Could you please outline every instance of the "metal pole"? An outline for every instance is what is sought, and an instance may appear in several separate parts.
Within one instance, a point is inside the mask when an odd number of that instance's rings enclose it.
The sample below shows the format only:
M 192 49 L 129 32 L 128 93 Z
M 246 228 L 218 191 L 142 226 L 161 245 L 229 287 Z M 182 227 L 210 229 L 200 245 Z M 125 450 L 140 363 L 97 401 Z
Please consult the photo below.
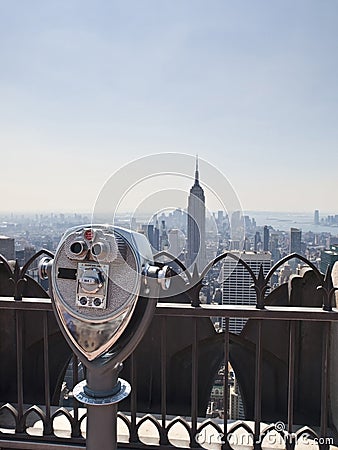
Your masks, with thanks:
M 87 373 L 87 392 L 93 392 L 95 404 L 87 404 L 87 423 L 86 446 L 86 450 L 115 450 L 117 446 L 117 404 L 104 404 L 104 399 L 107 394 L 112 392 L 117 382 L 117 375 L 111 372 L 104 375 L 100 374 L 94 369 L 88 368 Z M 100 403 L 97 402 L 101 399 Z
M 117 446 L 117 404 L 113 405 L 87 405 L 87 425 L 86 448 L 88 450 L 116 450 Z

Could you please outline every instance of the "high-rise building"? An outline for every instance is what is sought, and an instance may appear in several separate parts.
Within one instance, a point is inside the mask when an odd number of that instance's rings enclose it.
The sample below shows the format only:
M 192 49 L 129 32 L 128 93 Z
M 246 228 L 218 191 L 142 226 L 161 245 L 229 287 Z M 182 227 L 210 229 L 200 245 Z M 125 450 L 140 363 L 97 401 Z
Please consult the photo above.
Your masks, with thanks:
M 314 215 L 314 223 L 315 225 L 319 225 L 320 222 L 319 217 L 319 210 L 315 210 Z
M 250 251 L 251 249 L 251 243 L 249 238 L 247 237 L 245 237 L 243 245 L 243 250 L 246 251 Z
M 0 236 L 0 254 L 6 258 L 8 260 L 14 260 L 15 258 L 15 249 L 14 238 L 9 237 L 1 235 Z
M 178 258 L 181 254 L 184 246 L 184 236 L 182 232 L 178 229 L 170 229 L 168 233 L 169 248 L 169 252 L 173 255 Z
M 155 219 L 155 224 L 153 237 L 154 241 L 153 246 L 156 252 L 160 250 L 160 234 L 159 225 L 157 217 Z
M 36 254 L 36 249 L 34 246 L 30 245 L 24 247 L 24 256 L 25 262 L 26 262 Z M 38 261 L 36 260 L 30 265 L 30 269 L 34 269 L 38 267 Z
M 259 249 L 260 244 L 261 246 L 261 236 L 259 232 L 258 231 L 255 233 L 254 240 L 254 251 L 256 251 L 256 253 Z
M 321 253 L 321 257 L 320 268 L 321 272 L 325 274 L 327 270 L 328 266 L 333 266 L 336 261 L 337 263 L 338 259 L 338 245 L 331 245 L 330 249 L 328 250 L 323 250 Z
M 34 246 L 30 245 L 31 246 L 25 246 L 25 248 L 24 249 L 16 250 L 15 253 L 15 258 L 17 261 L 20 267 L 21 267 L 32 257 L 36 254 L 36 249 Z M 38 262 L 36 259 L 30 266 L 29 268 L 30 270 L 35 269 L 37 268 Z
M 275 264 L 281 257 L 280 247 L 279 240 L 279 234 L 275 232 L 270 234 L 269 242 L 270 240 L 269 247 L 272 256 L 272 260 Z
M 238 383 L 236 378 L 233 373 L 233 382 L 229 385 L 228 400 L 229 398 L 228 409 L 228 419 L 232 420 L 236 420 L 244 418 L 245 417 L 240 417 L 240 395 Z
M 268 251 L 269 249 L 269 230 L 268 226 L 265 225 L 264 227 L 263 236 L 263 251 Z
M 160 250 L 168 250 L 169 246 L 168 235 L 167 233 L 165 220 L 161 220 L 161 224 L 160 239 Z
M 234 259 L 226 258 L 223 263 L 222 271 L 223 275 L 222 302 L 225 305 L 256 305 L 256 295 L 255 291 L 252 287 L 253 281 L 248 272 L 243 265 L 239 264 Z M 257 277 L 258 276 L 261 265 L 265 276 L 271 268 L 271 252 L 244 252 L 242 253 L 238 252 L 238 256 L 248 264 Z M 239 334 L 246 322 L 246 319 L 238 318 L 234 319 L 230 319 L 229 326 L 230 332 Z
M 302 250 L 301 242 L 302 232 L 300 229 L 295 228 L 291 228 L 290 231 L 290 253 L 296 253 L 301 254 Z
M 206 262 L 205 229 L 205 197 L 204 192 L 199 183 L 199 179 L 198 158 L 196 156 L 195 182 L 190 190 L 190 194 L 188 200 L 187 236 L 187 265 L 188 267 L 196 263 L 198 271 L 201 272 L 205 266 Z
M 241 211 L 235 211 L 231 214 L 230 225 L 231 229 L 230 231 L 231 236 L 231 240 L 239 242 L 239 246 L 241 246 L 241 242 L 243 241 L 245 233 L 244 220 L 243 216 Z
M 152 224 L 143 224 L 142 226 L 142 230 L 147 238 L 148 238 L 150 244 L 153 249 L 155 248 L 154 243 L 154 225 Z

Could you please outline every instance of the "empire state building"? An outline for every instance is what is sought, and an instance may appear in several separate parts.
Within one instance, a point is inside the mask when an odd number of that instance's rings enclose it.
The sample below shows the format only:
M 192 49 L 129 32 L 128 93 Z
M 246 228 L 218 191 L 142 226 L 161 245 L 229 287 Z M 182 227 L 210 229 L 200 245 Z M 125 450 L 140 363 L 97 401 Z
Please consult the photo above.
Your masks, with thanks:
M 194 185 L 190 188 L 190 194 L 188 198 L 188 208 L 187 231 L 187 265 L 188 267 L 196 263 L 199 274 L 205 266 L 206 262 L 205 231 L 205 197 L 204 192 L 199 183 L 199 178 L 198 159 L 196 156 L 196 165 Z

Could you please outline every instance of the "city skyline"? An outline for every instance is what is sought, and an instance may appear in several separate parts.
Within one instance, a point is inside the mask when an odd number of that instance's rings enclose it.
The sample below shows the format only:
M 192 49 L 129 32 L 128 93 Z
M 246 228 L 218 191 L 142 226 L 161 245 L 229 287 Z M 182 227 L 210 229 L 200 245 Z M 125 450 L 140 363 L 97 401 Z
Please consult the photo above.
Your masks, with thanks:
M 284 1 L 279 3 L 262 0 L 233 3 L 215 0 L 212 4 L 200 1 L 160 3 L 150 0 L 146 5 L 137 1 L 119 2 L 60 1 L 56 4 L 39 0 L 35 2 L 3 1 L 0 5 L 0 55 L 2 62 L 0 81 L 0 113 L 1 123 L 0 144 L 2 151 L 0 189 L 3 194 L 0 211 L 27 212 L 45 211 L 90 212 L 106 180 L 120 168 L 145 155 L 168 152 L 196 154 L 219 169 L 232 185 L 245 211 L 313 211 L 334 212 L 337 208 L 332 203 L 332 194 L 337 188 L 335 169 L 337 165 L 338 63 L 336 59 L 338 4 L 331 0 L 324 5 L 313 0 Z

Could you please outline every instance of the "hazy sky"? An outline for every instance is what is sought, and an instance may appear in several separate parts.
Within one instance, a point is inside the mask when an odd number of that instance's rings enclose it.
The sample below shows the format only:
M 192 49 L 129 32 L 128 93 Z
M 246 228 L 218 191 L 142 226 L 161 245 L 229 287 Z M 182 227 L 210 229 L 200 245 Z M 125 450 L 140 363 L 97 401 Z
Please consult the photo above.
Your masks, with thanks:
M 338 0 L 332 0 L 218 0 L 152 0 L 91 1 L 79 0 L 0 0 L 0 104 L 1 192 L 0 211 L 90 211 L 101 188 L 108 177 L 122 166 L 135 159 L 152 153 L 177 152 L 200 156 L 221 171 L 231 183 L 245 209 L 298 211 L 319 209 L 338 213 Z

